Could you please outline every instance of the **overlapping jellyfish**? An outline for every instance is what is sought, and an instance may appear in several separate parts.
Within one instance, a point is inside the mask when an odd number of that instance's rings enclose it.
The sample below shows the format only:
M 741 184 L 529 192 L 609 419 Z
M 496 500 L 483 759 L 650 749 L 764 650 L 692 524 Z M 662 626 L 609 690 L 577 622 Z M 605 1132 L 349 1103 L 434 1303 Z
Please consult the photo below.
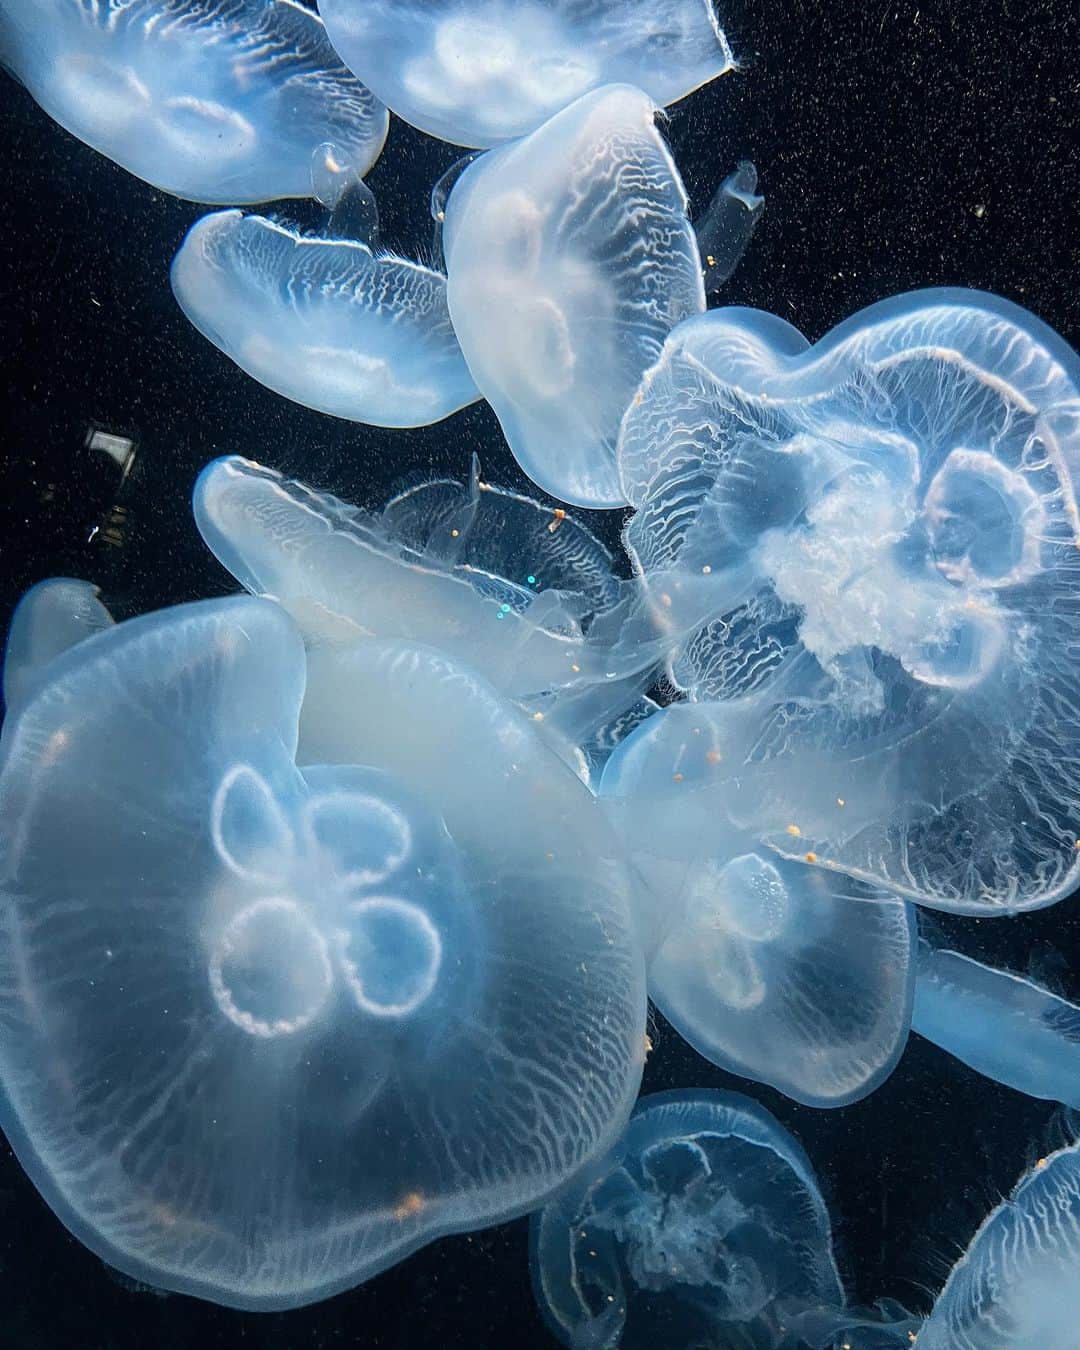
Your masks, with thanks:
M 40 589 L 21 622 L 46 618 L 60 653 L 45 663 L 13 653 L 31 685 L 5 721 L 0 749 L 0 1023 L 0 1123 L 28 1174 L 66 1225 L 104 1260 L 144 1282 L 243 1308 L 293 1308 L 358 1283 L 440 1233 L 473 1228 L 531 1209 L 619 1134 L 638 1088 L 644 1045 L 645 987 L 617 849 L 590 794 L 485 680 L 427 647 L 374 640 L 306 657 L 300 633 L 282 607 L 246 596 L 177 607 L 74 640 L 72 627 L 50 620 Z M 336 698 L 347 681 L 349 716 Z M 88 597 L 70 595 L 72 615 Z
M 640 1099 L 625 1133 L 607 1157 L 595 1163 L 532 1219 L 532 1274 L 537 1299 L 552 1330 L 564 1345 L 605 1350 L 663 1346 L 752 1346 L 759 1350 L 788 1346 L 787 1322 L 810 1308 L 829 1326 L 845 1300 L 834 1258 L 829 1218 L 811 1165 L 798 1142 L 762 1106 L 738 1094 L 717 1091 L 663 1092 Z
M 754 835 L 774 858 L 808 863 L 927 905 L 965 913 L 1013 913 L 1053 903 L 1074 889 L 1080 870 L 1077 782 L 1071 767 L 1080 739 L 1077 476 L 1080 451 L 1080 360 L 1055 334 L 1015 305 L 970 291 L 929 291 L 900 296 L 857 314 L 812 348 L 784 321 L 748 310 L 721 309 L 678 326 L 625 414 L 617 450 L 621 486 L 635 508 L 625 539 L 654 608 L 677 642 L 669 673 L 690 701 L 651 718 L 635 751 L 643 789 L 686 798 L 701 815 Z
M 195 517 L 205 542 L 241 585 L 254 595 L 272 596 L 289 610 L 310 645 L 337 647 L 371 635 L 423 643 L 471 666 L 527 712 L 539 729 L 583 775 L 601 759 L 615 723 L 627 730 L 655 707 L 642 698 L 667 647 L 649 623 L 636 588 L 615 578 L 610 551 L 566 512 L 480 482 L 477 463 L 467 484 L 445 479 L 423 484 L 391 500 L 381 513 L 367 513 L 252 462 L 232 457 L 213 462 L 201 475 L 194 494 Z M 343 716 L 353 701 L 342 693 Z
M 428 133 L 461 145 L 485 147 L 522 136 L 582 96 L 603 85 L 624 82 L 642 88 L 658 106 L 672 103 L 735 66 L 734 57 L 708 0 L 512 0 L 324 0 L 320 8 L 335 47 L 352 70 L 400 117 Z
M 330 45 L 319 17 L 293 0 L 0 0 L 0 58 L 55 120 L 79 138 L 154 186 L 195 201 L 235 204 L 309 195 L 311 155 L 322 142 L 333 142 L 356 173 L 363 175 L 379 156 L 388 131 L 388 115 L 384 106 L 343 66 Z

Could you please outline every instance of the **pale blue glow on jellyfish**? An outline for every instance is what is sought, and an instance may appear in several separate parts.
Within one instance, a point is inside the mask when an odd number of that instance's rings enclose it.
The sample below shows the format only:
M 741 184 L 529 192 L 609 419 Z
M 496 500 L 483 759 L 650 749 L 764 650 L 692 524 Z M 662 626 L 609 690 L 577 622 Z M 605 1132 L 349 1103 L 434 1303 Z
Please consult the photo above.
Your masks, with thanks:
M 844 1298 L 833 1255 L 830 1221 L 810 1163 L 798 1142 L 761 1106 L 740 1094 L 705 1090 L 658 1093 L 641 1099 L 622 1138 L 612 1151 L 531 1220 L 533 1287 L 547 1322 L 565 1346 L 606 1350 L 669 1346 L 750 1346 L 763 1350 L 785 1345 L 785 1321 L 804 1307 L 840 1307 Z
M 919 1350 L 1074 1350 L 1080 1313 L 1080 1144 L 1074 1144 L 1038 1162 L 984 1222 L 951 1273 L 915 1343 Z
M 1074 601 L 1080 576 L 1075 490 L 1080 443 L 1080 361 L 1059 337 L 1018 306 L 974 291 L 931 290 L 896 297 L 857 314 L 813 347 L 781 319 L 747 310 L 721 308 L 675 329 L 622 424 L 618 455 L 622 486 L 636 510 L 625 537 L 657 613 L 679 645 L 670 669 L 674 684 L 705 705 L 722 755 L 708 789 L 770 848 L 791 859 L 812 851 L 823 864 L 922 903 L 960 912 L 1015 912 L 1052 903 L 1073 890 L 1080 874 L 1078 781 L 1072 765 L 1080 745 L 1080 619 Z
M 957 952 L 933 948 L 923 941 L 920 946 L 912 1028 L 982 1074 L 1027 1094 L 1080 1109 L 1080 1008 L 1028 979 L 987 966 Z
M 424 484 L 391 501 L 381 513 L 367 513 L 252 462 L 232 457 L 213 462 L 201 475 L 194 493 L 195 519 L 206 543 L 242 586 L 254 594 L 272 596 L 289 610 L 311 644 L 350 642 L 367 635 L 425 643 L 477 669 L 504 694 L 524 706 L 545 732 L 569 742 L 568 757 L 582 758 L 574 747 L 604 733 L 640 698 L 666 648 L 647 620 L 637 587 L 614 578 L 610 553 L 581 525 L 564 512 L 480 482 L 476 463 L 468 484 L 445 480 Z
M 650 996 L 679 1033 L 706 1058 L 724 1069 L 773 1086 L 799 1101 L 818 1107 L 841 1106 L 869 1094 L 892 1071 L 907 1041 L 914 979 L 912 911 L 906 902 L 815 865 L 813 852 L 797 863 L 758 843 L 752 827 L 720 814 L 708 783 L 725 755 L 707 717 L 708 705 L 675 704 L 654 714 L 615 748 L 604 769 L 598 790 L 642 883 L 637 889 L 639 925 L 646 948 Z
M 283 396 L 324 413 L 380 426 L 407 427 L 436 422 L 479 398 L 450 323 L 444 276 L 424 265 L 376 249 L 368 240 L 309 237 L 279 222 L 237 211 L 225 211 L 202 218 L 192 227 L 174 261 L 171 276 L 174 294 L 193 325 L 251 376 Z
M 735 60 L 709 0 L 516 0 L 324 0 L 320 7 L 331 39 L 346 64 L 402 118 L 422 130 L 456 144 L 485 147 L 522 136 L 583 95 L 605 84 L 623 82 L 641 87 L 660 106 L 672 103 L 734 67 Z
M 23 82 L 43 109 L 72 134 L 154 186 L 194 201 L 235 204 L 309 195 L 311 154 L 321 142 L 333 141 L 354 171 L 363 175 L 380 154 L 388 129 L 387 109 L 338 61 L 318 16 L 294 0 L 0 0 L 0 60 Z
M 372 641 L 332 652 L 337 685 L 307 666 L 301 635 L 281 606 L 241 596 L 172 609 L 111 628 L 57 656 L 33 696 L 6 722 L 0 755 L 0 1125 L 35 1184 L 63 1222 L 106 1262 L 145 1283 L 252 1310 L 297 1307 L 359 1283 L 433 1238 L 528 1211 L 619 1135 L 636 1094 L 643 1060 L 645 989 L 617 848 L 589 791 L 538 741 L 529 724 L 476 675 L 425 648 Z M 306 744 L 296 757 L 302 702 Z
M 91 583 L 71 578 L 51 578 L 36 584 L 23 595 L 15 609 L 8 632 L 3 669 L 3 691 L 5 707 L 8 713 L 27 701 L 41 680 L 43 671 L 54 658 L 84 639 L 111 626 L 114 620 L 100 599 L 98 588 Z
M 557 498 L 582 506 L 611 507 L 626 503 L 615 468 L 615 443 L 622 414 L 673 325 L 706 307 L 697 242 L 686 213 L 686 195 L 673 160 L 655 125 L 656 105 L 646 93 L 626 85 L 612 85 L 585 96 L 524 139 L 477 158 L 458 178 L 446 203 L 442 239 L 448 275 L 448 301 L 454 327 L 474 379 L 495 410 L 514 456 L 532 479 Z

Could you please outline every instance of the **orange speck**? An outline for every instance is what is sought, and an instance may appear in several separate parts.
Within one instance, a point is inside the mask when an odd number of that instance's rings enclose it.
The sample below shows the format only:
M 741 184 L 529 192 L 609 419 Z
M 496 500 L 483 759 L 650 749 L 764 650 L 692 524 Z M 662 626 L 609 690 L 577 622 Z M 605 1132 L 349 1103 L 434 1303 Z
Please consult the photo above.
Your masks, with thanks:
M 395 1219 L 401 1221 L 419 1214 L 425 1207 L 425 1199 L 419 1191 L 411 1191 L 404 1195 L 393 1211 Z
M 805 860 L 809 863 L 813 863 L 817 861 L 817 855 L 812 851 L 808 851 L 805 856 Z
M 672 599 L 670 595 L 666 593 L 662 593 L 660 597 L 661 602 L 665 607 L 670 608 L 672 605 Z
M 537 721 L 544 720 L 544 714 L 542 711 L 538 711 L 533 714 L 532 720 Z
M 701 570 L 704 575 L 710 575 L 712 570 L 711 565 L 704 565 Z
M 580 673 L 580 666 L 576 664 L 572 664 L 571 668 L 574 673 Z M 1078 847 L 1080 847 L 1080 843 L 1078 843 Z
M 451 531 L 451 536 L 455 538 L 459 537 L 460 531 L 456 528 Z
M 838 806 L 843 808 L 846 804 L 845 799 L 838 797 L 836 800 Z
M 716 764 L 722 761 L 722 757 L 721 752 L 715 749 L 710 749 L 705 756 L 707 762 L 711 764 Z
M 1047 1164 L 1047 1157 L 1042 1157 L 1037 1160 L 1035 1165 L 1036 1169 L 1043 1169 Z
M 654 1050 L 654 1045 L 650 1036 L 646 1033 L 644 1037 L 644 1053 L 646 1058 Z
M 681 773 L 677 773 L 672 776 L 672 781 L 679 783 L 684 780 L 684 775 Z
M 548 524 L 548 531 L 553 533 L 565 518 L 566 514 L 565 510 L 561 508 L 557 508 L 554 512 L 554 519 Z
M 801 835 L 801 829 L 795 824 L 789 824 L 786 828 L 786 832 L 793 837 L 797 837 Z

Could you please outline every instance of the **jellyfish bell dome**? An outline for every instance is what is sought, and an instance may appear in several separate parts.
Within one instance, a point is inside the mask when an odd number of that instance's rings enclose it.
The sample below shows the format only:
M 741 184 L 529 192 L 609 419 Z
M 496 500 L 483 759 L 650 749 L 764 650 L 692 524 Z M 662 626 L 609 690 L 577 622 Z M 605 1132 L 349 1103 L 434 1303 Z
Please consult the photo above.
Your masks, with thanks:
M 1020 307 L 978 292 L 946 289 L 899 295 L 853 316 L 812 347 L 781 319 L 743 309 L 715 310 L 676 327 L 623 419 L 617 453 L 621 486 L 636 510 L 624 537 L 651 601 L 676 636 L 669 668 L 674 684 L 711 713 L 723 753 L 712 780 L 767 846 L 794 860 L 811 851 L 826 865 L 917 902 L 957 913 L 1010 913 L 1051 904 L 1074 889 L 1078 872 L 1076 783 L 1068 768 L 1078 736 L 1075 646 L 1080 434 L 1080 360 L 1061 338 Z
M 374 0 L 324 0 L 320 8 L 333 43 L 347 64 L 403 119 L 422 130 L 456 144 L 484 147 L 523 136 L 580 96 L 603 84 L 625 81 L 641 86 L 660 106 L 677 101 L 702 84 L 732 69 L 735 62 L 710 0 L 621 0 L 616 6 L 601 0 Z
M 531 1256 L 534 1291 L 549 1326 L 565 1346 L 625 1347 L 728 1344 L 780 1347 L 786 1319 L 804 1308 L 839 1307 L 845 1301 L 834 1258 L 829 1218 L 810 1163 L 798 1142 L 761 1105 L 737 1093 L 692 1089 L 653 1094 L 640 1099 L 624 1135 L 606 1157 L 597 1161 L 531 1220 Z
M 625 84 L 612 84 L 586 94 L 522 139 L 478 157 L 457 179 L 446 202 L 443 236 L 451 320 L 474 380 L 495 411 L 514 456 L 531 479 L 559 500 L 586 507 L 612 507 L 626 504 L 615 467 L 615 445 L 623 413 L 674 324 L 705 309 L 705 294 L 697 241 L 687 215 L 687 197 L 674 162 L 655 124 L 657 106 L 645 91 Z
M 242 597 L 179 607 L 109 628 L 57 655 L 5 727 L 0 756 L 0 883 L 6 920 L 0 940 L 0 1124 L 36 1186 L 69 1229 L 112 1266 L 147 1284 L 250 1310 L 295 1308 L 359 1283 L 440 1234 L 474 1228 L 529 1210 L 618 1135 L 637 1091 L 643 1059 L 645 988 L 616 848 L 587 790 L 533 734 L 527 722 L 476 675 L 423 648 L 372 641 L 334 657 L 356 703 L 337 731 L 292 619 L 272 602 Z M 307 762 L 296 767 L 303 704 Z
M 75 136 L 157 188 L 191 200 L 235 205 L 310 194 L 310 159 L 318 144 L 332 139 L 358 174 L 366 173 L 380 153 L 388 131 L 388 110 L 343 66 L 332 49 L 318 14 L 293 0 L 155 0 L 0 0 L 0 55 L 45 111 Z
M 727 743 L 711 716 L 715 705 L 686 702 L 655 711 L 614 748 L 602 772 L 598 795 L 633 864 L 638 922 L 646 952 L 650 997 L 684 1038 L 707 1059 L 730 1072 L 771 1085 L 796 1100 L 820 1108 L 842 1106 L 867 1096 L 892 1072 L 904 1048 L 910 1027 L 916 970 L 914 912 L 904 900 L 819 865 L 811 849 L 796 862 L 761 844 L 750 821 L 737 814 L 738 794 L 720 795 L 716 782 L 726 771 Z

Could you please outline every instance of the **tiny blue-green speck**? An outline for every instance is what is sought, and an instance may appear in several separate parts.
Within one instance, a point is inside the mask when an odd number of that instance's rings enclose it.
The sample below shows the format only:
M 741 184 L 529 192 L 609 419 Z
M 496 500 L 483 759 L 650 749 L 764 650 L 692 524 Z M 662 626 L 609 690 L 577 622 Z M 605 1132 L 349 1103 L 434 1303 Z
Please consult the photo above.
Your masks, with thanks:
M 527 581 L 529 585 L 535 584 L 536 580 L 535 576 L 530 574 L 527 578 Z
M 503 620 L 505 616 L 503 611 L 499 611 L 496 615 L 497 620 Z
M 510 605 L 506 603 L 501 605 L 501 613 L 505 614 L 510 612 Z

